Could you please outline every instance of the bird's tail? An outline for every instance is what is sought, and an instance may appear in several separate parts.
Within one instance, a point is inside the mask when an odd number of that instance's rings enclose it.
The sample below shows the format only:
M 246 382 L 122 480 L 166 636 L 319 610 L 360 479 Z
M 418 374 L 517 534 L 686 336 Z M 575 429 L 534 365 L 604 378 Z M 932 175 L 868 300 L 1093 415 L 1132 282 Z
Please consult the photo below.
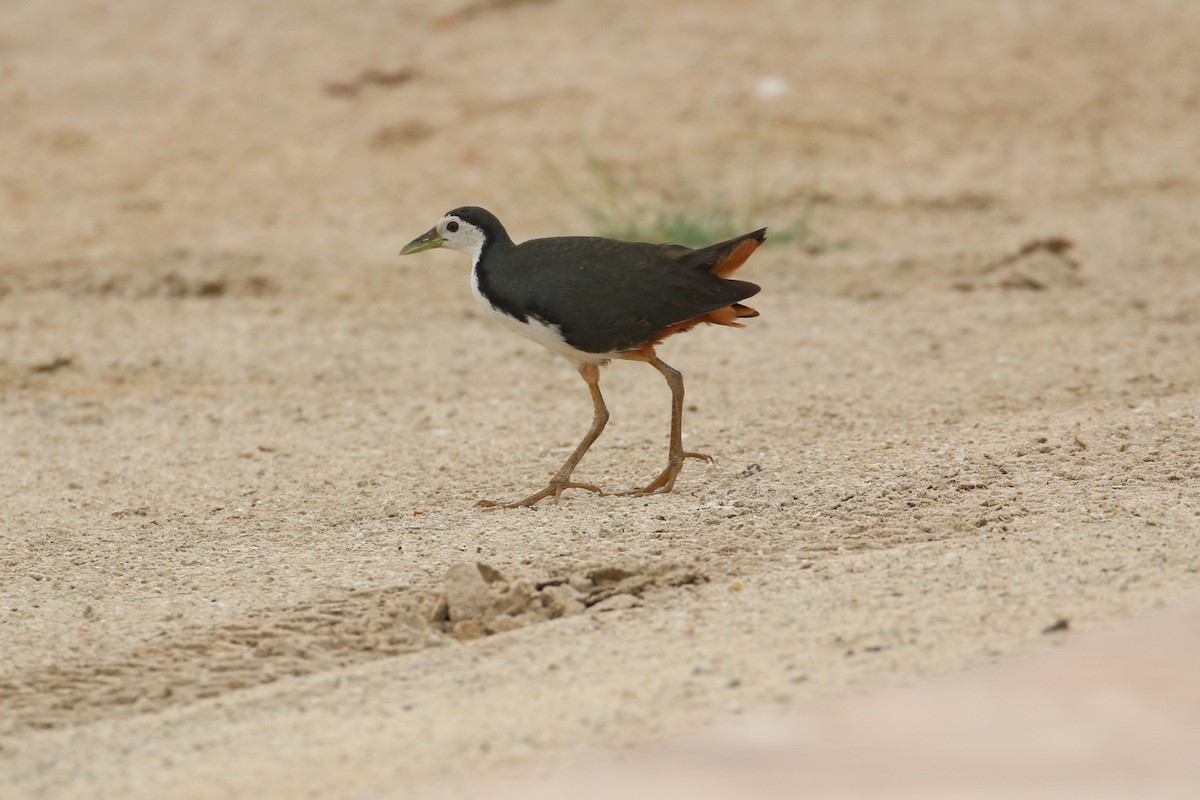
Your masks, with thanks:
M 740 268 L 766 238 L 766 227 L 746 234 L 696 250 L 673 244 L 663 245 L 663 253 L 683 266 L 707 271 L 742 290 L 738 296 L 743 299 L 757 293 L 759 287 L 751 283 L 729 279 L 730 275 Z M 737 320 L 760 316 L 758 311 L 739 302 L 738 301 L 664 328 L 650 345 L 651 349 L 669 336 L 689 330 L 699 324 L 706 323 L 734 327 L 745 327 Z
M 758 311 L 740 303 L 734 303 L 730 305 L 722 307 L 685 321 L 668 326 L 659 332 L 650 346 L 651 348 L 670 336 L 679 333 L 685 332 L 702 323 L 714 324 L 732 327 L 746 327 L 741 323 L 737 321 L 741 318 L 748 318 L 760 316 Z
M 742 266 L 764 240 L 766 236 L 766 227 L 753 232 L 713 245 L 701 252 L 714 251 L 716 256 L 708 270 L 718 277 L 725 278 L 731 275 Z
M 671 244 L 663 246 L 663 253 L 683 266 L 707 271 L 721 278 L 726 278 L 740 268 L 766 237 L 766 227 L 755 231 L 699 249 L 693 249 L 679 245 Z

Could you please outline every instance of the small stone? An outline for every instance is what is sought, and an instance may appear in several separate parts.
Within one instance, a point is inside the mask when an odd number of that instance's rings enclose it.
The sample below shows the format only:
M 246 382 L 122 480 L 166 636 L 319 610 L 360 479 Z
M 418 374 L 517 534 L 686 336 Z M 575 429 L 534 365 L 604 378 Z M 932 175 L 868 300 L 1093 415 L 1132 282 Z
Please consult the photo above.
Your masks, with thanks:
M 595 584 L 607 583 L 617 583 L 636 574 L 619 566 L 613 566 L 600 567 L 590 571 L 589 576 Z
M 626 594 L 618 594 L 597 603 L 591 607 L 591 611 L 598 613 L 629 609 L 641 606 L 642 602 L 639 598 Z
M 482 562 L 476 562 L 476 566 L 483 579 L 486 583 L 490 584 L 505 580 L 503 574 L 495 568 Z
M 535 592 L 532 582 L 527 579 L 518 579 L 507 585 L 506 589 L 498 596 L 494 598 L 491 604 L 491 612 L 497 615 L 515 615 L 523 612 L 531 606 Z
M 504 615 L 490 618 L 487 622 L 486 628 L 489 633 L 502 633 L 523 627 L 531 622 L 536 620 L 530 619 L 529 615 L 511 616 Z
M 484 637 L 487 633 L 483 620 L 478 618 L 471 618 L 462 620 L 454 624 L 452 630 L 452 635 L 457 639 L 465 641 Z
M 693 568 L 674 568 L 658 576 L 655 580 L 656 585 L 662 587 L 675 587 L 708 583 L 708 577 Z
M 579 593 L 569 585 L 546 586 L 541 593 L 547 609 L 553 617 L 566 617 L 582 613 L 586 609 L 579 597 Z
M 567 584 L 577 592 L 581 594 L 588 594 L 594 586 L 594 583 L 588 578 L 582 574 L 578 573 L 571 573 L 567 580 Z
M 754 91 L 759 98 L 766 99 L 776 99 L 788 93 L 791 87 L 787 80 L 781 76 L 772 74 L 760 77 L 755 83 Z
M 444 597 L 448 610 L 448 617 L 451 622 L 475 618 L 482 618 L 491 604 L 491 599 L 488 586 L 474 563 L 459 563 L 451 566 L 447 571 L 443 579 L 444 587 Z
M 449 608 L 445 596 L 441 596 L 437 600 L 429 614 L 428 621 L 435 622 L 444 622 L 449 620 Z
M 619 594 L 626 594 L 639 595 L 648 587 L 654 584 L 655 580 L 651 575 L 634 575 L 623 579 L 618 582 L 615 588 L 615 592 Z

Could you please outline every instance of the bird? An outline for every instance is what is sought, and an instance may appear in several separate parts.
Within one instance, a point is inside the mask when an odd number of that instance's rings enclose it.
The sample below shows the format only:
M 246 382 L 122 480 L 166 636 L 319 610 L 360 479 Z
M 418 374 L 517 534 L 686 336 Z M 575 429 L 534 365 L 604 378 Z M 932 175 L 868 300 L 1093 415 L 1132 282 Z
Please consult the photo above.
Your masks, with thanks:
M 757 284 L 729 278 L 766 239 L 766 227 L 698 249 L 672 243 L 654 244 L 591 236 L 557 236 L 515 243 L 497 217 L 481 207 L 463 206 L 445 213 L 433 228 L 402 247 L 401 256 L 443 247 L 465 253 L 472 259 L 471 291 L 485 315 L 570 362 L 588 386 L 593 404 L 593 422 L 584 437 L 545 487 L 515 502 L 478 501 L 483 508 L 531 507 L 549 496 L 556 501 L 565 489 L 581 489 L 605 495 L 599 487 L 571 479 L 577 465 L 603 431 L 610 417 L 599 386 L 600 368 L 615 359 L 646 362 L 663 375 L 672 393 L 668 464 L 650 483 L 620 494 L 637 496 L 671 492 L 686 458 L 712 461 L 711 456 L 682 449 L 682 422 L 684 387 L 681 373 L 658 358 L 656 347 L 669 337 L 689 330 L 702 323 L 744 328 L 742 319 L 759 316 L 756 310 L 740 303 L 761 291 Z

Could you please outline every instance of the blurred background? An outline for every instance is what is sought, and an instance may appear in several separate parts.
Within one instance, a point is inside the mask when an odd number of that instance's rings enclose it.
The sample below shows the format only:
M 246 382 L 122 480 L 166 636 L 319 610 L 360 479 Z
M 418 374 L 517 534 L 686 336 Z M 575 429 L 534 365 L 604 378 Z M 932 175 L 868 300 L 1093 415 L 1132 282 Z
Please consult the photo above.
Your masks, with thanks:
M 1196 459 L 1200 323 L 1200 7 L 1189 0 L 806 0 L 607 2 L 600 0 L 207 0 L 0 0 L 0 773 L 19 796 L 397 796 L 486 781 L 498 770 L 529 775 L 587 748 L 620 748 L 711 724 L 1002 660 L 1177 602 L 1198 584 L 1200 466 Z M 563 461 L 591 408 L 568 366 L 491 326 L 474 308 L 464 259 L 445 251 L 400 259 L 401 246 L 465 203 L 493 210 L 517 239 L 577 233 L 700 244 L 767 225 L 769 240 L 739 275 L 764 286 L 746 330 L 696 329 L 662 353 L 688 380 L 687 446 L 716 454 L 714 466 L 688 465 L 674 494 L 648 499 L 570 497 L 532 513 L 480 515 L 476 498 L 520 496 Z M 659 376 L 625 363 L 603 377 L 613 421 L 576 475 L 619 490 L 661 467 L 668 402 Z M 477 622 L 487 639 L 461 642 L 429 610 L 445 606 L 448 569 L 480 559 L 522 587 L 590 585 L 617 607 L 560 620 L 532 589 L 520 613 Z M 1073 729 L 1044 739 L 1051 766 L 1109 763 L 1184 684 L 1155 678 L 1116 704 L 1131 716 L 1103 716 L 1109 685 L 1072 707 L 1067 684 L 1031 680 L 1030 705 L 1063 696 Z M 1154 642 L 1140 676 L 1186 662 Z M 902 739 L 922 702 L 893 716 Z M 1133 767 L 1159 771 L 1162 748 Z
M 383 261 L 393 243 L 452 206 L 468 203 L 491 207 L 524 236 L 609 227 L 651 228 L 656 219 L 684 213 L 736 224 L 771 224 L 783 231 L 819 219 L 831 240 L 886 244 L 827 208 L 933 203 L 977 211 L 1108 188 L 1182 180 L 1195 145 L 1196 83 L 1187 3 L 1153 2 L 1134 11 L 1105 3 L 1082 14 L 1066 3 L 662 2 L 650 7 L 560 0 L 478 0 L 474 2 L 214 2 L 185 8 L 162 2 L 26 2 L 5 2 L 0 145 L 5 155 L 3 235 L 9 253 L 170 247 L 202 240 L 212 247 L 305 249 L 314 257 Z

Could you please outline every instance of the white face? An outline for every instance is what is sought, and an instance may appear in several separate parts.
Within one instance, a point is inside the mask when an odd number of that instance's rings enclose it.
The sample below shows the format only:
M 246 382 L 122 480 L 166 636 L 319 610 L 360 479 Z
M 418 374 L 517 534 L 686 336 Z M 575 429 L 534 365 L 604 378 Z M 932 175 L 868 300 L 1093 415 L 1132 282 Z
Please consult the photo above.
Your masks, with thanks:
M 437 223 L 437 231 L 444 241 L 443 246 L 466 253 L 471 257 L 473 262 L 478 259 L 484 244 L 485 238 L 482 230 L 476 226 L 452 214 L 447 214 Z

